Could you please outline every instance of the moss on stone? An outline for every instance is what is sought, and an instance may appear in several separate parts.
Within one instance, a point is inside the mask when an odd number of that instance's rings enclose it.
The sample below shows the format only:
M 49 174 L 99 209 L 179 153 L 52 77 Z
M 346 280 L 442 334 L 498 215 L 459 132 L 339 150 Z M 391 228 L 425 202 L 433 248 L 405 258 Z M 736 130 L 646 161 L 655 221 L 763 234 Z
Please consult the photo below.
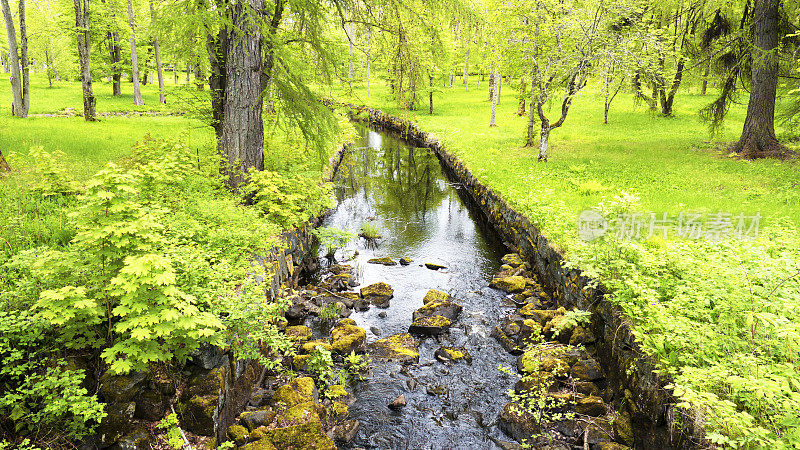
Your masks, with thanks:
M 318 409 L 318 405 L 312 401 L 308 401 L 293 406 L 277 416 L 276 419 L 279 426 L 285 426 L 310 422 L 319 422 L 320 420 Z
M 370 355 L 374 358 L 399 361 L 403 362 L 408 361 L 418 362 L 419 358 L 419 353 L 417 348 L 419 343 L 413 336 L 408 333 L 400 333 L 378 340 L 370 345 Z
M 349 410 L 348 406 L 343 403 L 335 400 L 327 410 L 328 417 L 332 420 L 339 420 L 345 418 L 349 414 Z
M 275 393 L 272 398 L 272 402 L 275 404 L 281 403 L 286 406 L 290 407 L 303 402 L 314 401 L 316 398 L 316 390 L 313 379 L 309 377 L 301 377 L 295 379 L 289 383 L 280 387 Z
M 389 284 L 383 282 L 379 282 L 361 288 L 360 291 L 361 296 L 365 298 L 373 296 L 386 297 L 391 297 L 393 294 L 393 290 Z
M 247 428 L 241 425 L 233 425 L 228 428 L 227 432 L 228 438 L 232 440 L 237 443 L 241 443 L 245 441 L 249 435 Z
M 292 366 L 294 370 L 305 370 L 307 367 L 308 361 L 311 357 L 311 355 L 295 355 L 292 360 Z
M 308 423 L 278 428 L 267 431 L 267 437 L 275 447 L 282 449 L 295 449 L 336 450 L 336 446 L 330 438 L 322 432 L 321 426 L 320 422 L 306 422 Z
M 388 266 L 392 266 L 397 265 L 397 262 L 396 262 L 389 257 L 382 257 L 378 258 L 373 258 L 368 260 L 368 263 L 372 264 L 376 264 Z
M 433 316 L 424 317 L 414 321 L 409 328 L 409 332 L 414 333 L 433 335 L 440 334 L 451 326 L 452 322 L 445 317 L 438 315 L 431 315 Z
M 434 289 L 430 289 L 426 294 L 423 299 L 423 303 L 427 305 L 431 302 L 438 301 L 444 301 L 450 298 L 449 294 L 439 290 Z
M 335 400 L 346 397 L 350 395 L 347 391 L 343 385 L 332 385 L 328 387 L 327 393 L 327 397 Z
M 294 326 L 287 327 L 285 332 L 287 336 L 291 337 L 299 341 L 306 341 L 312 337 L 312 332 L 310 328 L 306 326 L 298 325 Z
M 266 439 L 261 439 L 247 444 L 242 447 L 242 450 L 277 450 L 273 443 Z
M 307 343 L 302 344 L 301 349 L 302 352 L 308 354 L 312 353 L 315 347 L 320 346 L 328 351 L 332 351 L 332 347 L 330 343 L 325 340 L 320 339 L 316 340 L 305 342 Z
M 501 262 L 505 265 L 507 265 L 513 268 L 518 267 L 524 264 L 524 262 L 518 253 L 512 253 L 511 254 L 507 254 L 502 257 Z
M 256 441 L 264 439 L 266 439 L 266 434 L 269 429 L 267 426 L 261 426 L 251 432 L 250 435 L 250 439 Z
M 345 319 L 338 324 L 332 331 L 332 349 L 342 354 L 348 354 L 362 345 L 366 338 L 366 331 L 363 329 L 355 325 L 355 322 L 349 319 Z
M 490 284 L 491 287 L 502 290 L 506 292 L 511 293 L 522 292 L 525 288 L 525 279 L 520 276 L 505 276 L 499 277 L 493 279 Z

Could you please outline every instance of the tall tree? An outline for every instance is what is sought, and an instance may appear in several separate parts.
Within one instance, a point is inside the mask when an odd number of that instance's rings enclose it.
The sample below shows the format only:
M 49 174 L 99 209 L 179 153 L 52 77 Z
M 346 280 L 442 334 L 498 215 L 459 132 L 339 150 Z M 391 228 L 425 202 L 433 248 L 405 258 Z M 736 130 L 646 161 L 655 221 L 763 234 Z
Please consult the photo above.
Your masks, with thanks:
M 96 100 L 93 94 L 90 65 L 90 34 L 89 21 L 88 0 L 74 0 L 74 6 L 77 37 L 77 43 L 81 75 L 84 110 L 84 119 L 87 121 L 96 121 L 95 108 Z
M 115 30 L 110 30 L 107 35 L 108 40 L 111 66 L 112 90 L 112 96 L 121 96 L 122 61 L 121 47 L 120 44 L 119 32 Z
M 166 103 L 163 73 L 157 25 L 155 9 L 153 0 L 149 1 L 151 20 L 151 30 L 153 41 L 153 48 L 157 74 L 159 89 L 159 98 L 160 103 Z
M 777 49 L 780 41 L 779 16 L 779 0 L 753 0 L 753 20 L 752 31 L 753 35 L 751 85 L 747 114 L 740 139 L 733 147 L 736 152 L 747 158 L 757 158 L 771 156 L 782 153 L 785 149 L 778 141 L 774 129 L 774 119 L 778 80 L 778 60 Z
M 20 31 L 20 44 L 18 48 L 15 26 L 8 0 L 0 0 L 0 3 L 5 21 L 8 40 L 8 50 L 11 69 L 11 76 L 10 80 L 12 87 L 12 115 L 19 117 L 27 117 L 28 113 L 29 101 L 28 95 L 29 89 L 27 47 L 27 32 L 25 20 L 25 5 L 24 0 L 20 0 L 19 7 Z
M 131 30 L 130 43 L 131 52 L 132 72 L 134 91 L 134 105 L 143 105 L 144 103 L 141 94 L 138 58 L 137 54 L 136 37 L 135 17 L 132 2 L 134 0 L 127 0 L 128 16 L 128 22 Z
M 264 9 L 264 0 L 248 0 L 231 5 L 232 34 L 228 40 L 225 65 L 227 74 L 224 95 L 224 114 L 221 121 L 221 133 L 218 145 L 219 152 L 227 157 L 229 181 L 231 187 L 236 188 L 245 181 L 249 170 L 263 170 L 264 159 L 263 154 L 264 138 L 262 108 L 262 66 L 261 31 L 255 15 Z
M 0 173 L 10 171 L 11 169 L 9 165 L 5 159 L 2 153 L 2 150 L 0 150 Z

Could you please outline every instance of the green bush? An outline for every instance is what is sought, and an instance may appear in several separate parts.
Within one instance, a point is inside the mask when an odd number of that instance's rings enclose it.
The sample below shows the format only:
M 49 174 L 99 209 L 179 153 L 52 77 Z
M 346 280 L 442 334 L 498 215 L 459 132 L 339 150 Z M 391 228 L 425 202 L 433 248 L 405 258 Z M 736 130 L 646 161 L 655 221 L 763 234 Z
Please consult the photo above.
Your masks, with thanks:
M 306 222 L 315 215 L 332 206 L 331 189 L 330 183 L 320 185 L 317 176 L 312 173 L 283 173 L 264 170 L 265 171 L 251 173 L 249 182 L 242 190 L 244 196 L 248 202 L 261 210 L 266 218 L 286 228 Z

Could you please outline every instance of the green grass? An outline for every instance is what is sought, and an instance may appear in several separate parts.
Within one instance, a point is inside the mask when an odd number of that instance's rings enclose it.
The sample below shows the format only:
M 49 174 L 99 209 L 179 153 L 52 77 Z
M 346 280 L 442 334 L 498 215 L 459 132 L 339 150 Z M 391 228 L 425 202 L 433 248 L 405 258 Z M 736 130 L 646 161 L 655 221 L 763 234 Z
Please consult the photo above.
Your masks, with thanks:
M 571 211 L 577 212 L 596 205 L 611 193 L 623 190 L 640 195 L 642 208 L 647 211 L 676 213 L 685 210 L 704 212 L 759 212 L 766 217 L 787 217 L 800 224 L 800 181 L 796 164 L 766 160 L 749 162 L 731 158 L 723 151 L 725 144 L 738 138 L 744 118 L 745 105 L 734 105 L 724 126 L 717 137 L 710 136 L 707 126 L 699 120 L 698 110 L 712 99 L 712 95 L 679 94 L 676 100 L 675 117 L 667 118 L 651 115 L 644 105 L 634 105 L 631 96 L 622 92 L 612 106 L 608 125 L 603 124 L 602 98 L 594 92 L 584 91 L 576 100 L 563 127 L 552 131 L 548 163 L 536 164 L 537 148 L 523 148 L 528 118 L 515 115 L 517 107 L 516 92 L 509 86 L 504 87 L 498 108 L 496 129 L 488 127 L 490 110 L 486 83 L 465 93 L 462 88 L 449 90 L 435 98 L 434 115 L 427 115 L 427 109 L 412 113 L 397 110 L 386 96 L 386 89 L 373 82 L 371 100 L 366 100 L 364 88 L 357 88 L 352 100 L 410 118 L 441 139 L 484 180 L 488 181 L 505 196 L 524 197 L 532 186 L 546 185 L 550 201 L 563 201 Z M 611 189 L 587 194 L 579 185 L 593 180 Z
M 183 73 L 179 77 L 179 83 L 175 85 L 171 72 L 167 71 L 165 75 L 165 89 L 167 93 L 167 105 L 159 104 L 158 85 L 153 83 L 141 86 L 144 106 L 133 106 L 133 85 L 125 79 L 121 82 L 121 96 L 112 96 L 112 84 L 104 80 L 93 79 L 93 92 L 96 98 L 96 109 L 98 113 L 117 111 L 170 111 L 180 105 L 179 95 L 186 87 L 190 91 L 195 88 L 193 82 L 186 86 Z M 80 81 L 54 81 L 51 88 L 45 74 L 35 73 L 31 76 L 31 89 L 30 114 L 49 114 L 58 112 L 68 108 L 74 108 L 76 112 L 82 113 L 83 105 L 81 85 Z M 10 114 L 11 104 L 11 88 L 5 76 L 0 84 L 0 113 L 5 116 Z
M 797 162 L 743 161 L 730 157 L 725 149 L 739 137 L 747 103 L 733 106 L 722 130 L 713 138 L 698 117 L 698 110 L 712 99 L 684 86 L 676 99 L 674 118 L 651 115 L 644 106 L 634 104 L 631 94 L 622 92 L 612 107 L 608 125 L 603 124 L 602 97 L 588 89 L 578 96 L 563 127 L 552 132 L 548 163 L 536 163 L 538 148 L 524 148 L 526 118 L 516 116 L 516 93 L 506 84 L 498 109 L 496 129 L 488 127 L 490 111 L 486 83 L 474 87 L 476 76 L 468 93 L 461 85 L 436 96 L 434 114 L 427 114 L 427 104 L 417 112 L 398 111 L 380 83 L 373 82 L 371 99 L 366 99 L 364 87 L 324 89 L 324 93 L 358 104 L 366 104 L 409 119 L 440 138 L 445 146 L 463 160 L 474 174 L 532 220 L 550 241 L 563 250 L 570 264 L 612 289 L 608 299 L 622 306 L 634 323 L 634 331 L 644 350 L 662 362 L 659 369 L 669 374 L 675 382 L 674 394 L 693 408 L 688 413 L 706 426 L 708 439 L 718 444 L 751 448 L 786 448 L 800 441 L 800 385 L 797 381 L 800 356 L 800 200 Z M 760 238 L 753 240 L 698 241 L 656 236 L 640 241 L 626 241 L 611 235 L 587 244 L 578 237 L 578 213 L 593 206 L 615 213 L 677 213 L 681 212 L 762 214 Z M 556 98 L 550 113 L 561 107 Z

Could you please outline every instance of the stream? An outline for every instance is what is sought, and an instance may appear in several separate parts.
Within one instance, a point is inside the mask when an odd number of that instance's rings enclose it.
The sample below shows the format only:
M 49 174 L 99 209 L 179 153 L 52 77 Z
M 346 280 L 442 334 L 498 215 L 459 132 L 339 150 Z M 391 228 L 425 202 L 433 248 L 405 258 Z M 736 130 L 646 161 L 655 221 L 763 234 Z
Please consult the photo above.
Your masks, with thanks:
M 367 343 L 408 330 L 413 311 L 423 306 L 423 298 L 430 288 L 448 292 L 464 308 L 458 319 L 443 335 L 422 339 L 419 363 L 406 366 L 392 362 L 374 361 L 371 375 L 354 386 L 355 402 L 350 407 L 350 416 L 362 424 L 350 447 L 414 449 L 452 448 L 496 448 L 493 439 L 511 441 L 497 427 L 497 418 L 508 397 L 506 393 L 516 380 L 498 371 L 498 364 L 513 368 L 516 358 L 503 349 L 490 334 L 493 326 L 514 309 L 505 299 L 506 294 L 488 287 L 493 274 L 500 270 L 500 259 L 508 251 L 477 210 L 467 206 L 470 200 L 463 188 L 447 179 L 436 156 L 425 149 L 413 148 L 388 134 L 358 126 L 360 137 L 343 161 L 335 182 L 336 208 L 324 221 L 323 226 L 339 228 L 357 234 L 365 223 L 372 223 L 383 237 L 375 241 L 358 238 L 336 253 L 336 259 L 354 267 L 360 287 L 386 281 L 395 291 L 388 308 L 371 307 L 368 311 L 354 313 L 349 317 L 367 331 Z M 442 345 L 466 348 L 472 358 L 471 362 L 442 363 L 433 356 Z M 389 257 L 396 261 L 403 257 L 413 259 L 412 264 L 389 266 L 367 263 L 370 258 Z M 397 412 L 386 406 L 402 393 L 408 405 Z M 427 269 L 424 263 L 434 263 L 447 268 L 438 270 Z M 331 263 L 321 252 L 320 259 L 324 266 Z

